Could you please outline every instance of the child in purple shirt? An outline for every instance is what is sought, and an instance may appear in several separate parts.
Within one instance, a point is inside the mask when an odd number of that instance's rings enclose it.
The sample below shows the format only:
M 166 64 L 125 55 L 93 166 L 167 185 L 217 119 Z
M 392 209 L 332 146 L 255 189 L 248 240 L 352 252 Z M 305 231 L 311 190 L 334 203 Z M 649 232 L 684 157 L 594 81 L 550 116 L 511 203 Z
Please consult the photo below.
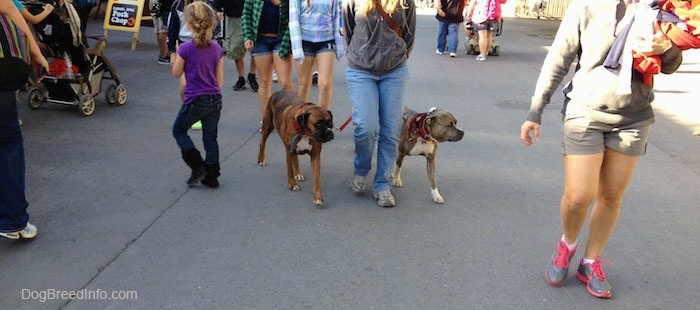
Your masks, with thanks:
M 196 1 L 186 6 L 184 12 L 186 20 L 186 26 L 193 32 L 193 40 L 180 45 L 171 71 L 175 77 L 179 78 L 184 74 L 186 81 L 183 103 L 173 126 L 173 135 L 181 151 L 184 161 L 193 170 L 187 183 L 191 187 L 200 182 L 209 187 L 215 188 L 219 186 L 217 178 L 220 174 L 219 157 L 219 151 L 217 139 L 218 123 L 222 106 L 221 88 L 224 81 L 224 62 L 222 49 L 212 38 L 216 21 L 215 12 L 206 2 Z M 202 138 L 206 156 L 204 160 L 187 133 L 190 126 L 198 121 L 202 121 Z

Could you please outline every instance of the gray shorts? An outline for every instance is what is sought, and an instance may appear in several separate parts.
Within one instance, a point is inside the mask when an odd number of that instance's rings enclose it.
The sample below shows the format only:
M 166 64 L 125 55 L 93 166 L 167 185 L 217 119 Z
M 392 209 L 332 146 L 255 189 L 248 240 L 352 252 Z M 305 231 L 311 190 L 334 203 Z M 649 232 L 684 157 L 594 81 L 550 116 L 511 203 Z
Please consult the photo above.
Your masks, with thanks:
M 561 146 L 563 155 L 587 155 L 601 153 L 608 147 L 624 154 L 634 156 L 640 156 L 645 154 L 651 126 L 648 122 L 627 125 L 625 126 L 615 126 L 591 120 L 585 117 L 576 117 L 565 120 L 563 126 L 563 140 Z
M 225 40 L 224 49 L 228 58 L 231 59 L 240 59 L 244 57 L 247 51 L 245 48 L 242 30 L 241 18 L 231 17 L 225 16 Z
M 163 17 L 153 17 L 152 22 L 153 22 L 153 26 L 156 34 L 163 33 L 167 33 L 168 31 L 167 26 L 163 19 Z

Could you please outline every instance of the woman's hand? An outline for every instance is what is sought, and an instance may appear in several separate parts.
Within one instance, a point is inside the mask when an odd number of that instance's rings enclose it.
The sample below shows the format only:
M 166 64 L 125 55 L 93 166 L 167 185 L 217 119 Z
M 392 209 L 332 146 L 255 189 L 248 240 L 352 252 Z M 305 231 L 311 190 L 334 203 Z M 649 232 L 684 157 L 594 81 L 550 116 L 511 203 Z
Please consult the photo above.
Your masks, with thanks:
M 251 51 L 254 47 L 254 42 L 251 40 L 247 40 L 244 42 L 244 46 L 246 50 Z
M 540 124 L 530 121 L 525 121 L 521 127 L 521 131 L 520 136 L 522 142 L 527 146 L 531 146 L 534 142 L 540 140 L 539 139 L 539 130 Z M 534 137 L 534 141 L 533 140 L 530 135 L 530 131 L 533 131 Z

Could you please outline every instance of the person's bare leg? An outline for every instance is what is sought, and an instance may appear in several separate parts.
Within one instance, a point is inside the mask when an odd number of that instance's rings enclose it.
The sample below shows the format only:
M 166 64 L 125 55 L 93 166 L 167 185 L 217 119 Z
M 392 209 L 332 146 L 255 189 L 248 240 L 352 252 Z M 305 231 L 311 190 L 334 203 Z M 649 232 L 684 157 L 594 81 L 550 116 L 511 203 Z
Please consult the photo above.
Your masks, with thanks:
M 261 118 L 261 120 L 268 100 L 271 94 L 272 82 L 272 77 L 273 63 L 271 54 L 267 54 L 253 57 L 258 73 L 259 81 L 258 100 Z
M 624 194 L 631 178 L 639 158 L 639 156 L 630 156 L 608 148 L 607 147 L 600 172 L 600 179 L 599 186 L 597 190 L 596 201 L 592 211 L 589 226 L 588 239 L 584 256 L 586 258 L 594 259 L 601 255 L 616 225 L 619 215 Z
M 564 155 L 564 161 L 565 177 L 564 192 L 560 205 L 561 224 L 565 243 L 572 244 L 577 242 L 578 236 L 588 214 L 589 207 L 595 197 L 598 187 L 600 171 L 604 155 L 603 153 L 588 155 Z
M 281 58 L 278 53 L 273 53 L 272 58 L 273 65 L 277 75 L 278 81 L 280 88 L 292 91 L 294 91 L 291 75 L 292 71 L 292 59 L 291 55 L 285 58 Z
M 156 35 L 157 39 L 157 43 L 159 47 L 159 49 L 160 57 L 165 58 L 168 56 L 167 43 L 167 33 L 157 33 Z
M 315 57 L 311 56 L 306 56 L 302 64 L 297 63 L 297 92 L 298 96 L 308 102 L 312 80 L 312 75 L 315 61 Z
M 333 93 L 333 84 L 334 70 L 336 59 L 335 52 L 325 52 L 316 55 L 316 64 L 319 74 L 318 78 L 319 96 L 318 105 L 326 109 L 330 109 L 331 108 Z

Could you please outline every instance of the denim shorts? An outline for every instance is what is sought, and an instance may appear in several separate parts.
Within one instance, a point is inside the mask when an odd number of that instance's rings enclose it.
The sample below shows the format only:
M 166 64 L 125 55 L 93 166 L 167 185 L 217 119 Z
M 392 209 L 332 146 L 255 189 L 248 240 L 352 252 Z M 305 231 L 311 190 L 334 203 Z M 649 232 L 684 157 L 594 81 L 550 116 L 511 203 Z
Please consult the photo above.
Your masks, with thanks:
M 592 154 L 603 153 L 607 147 L 627 155 L 634 156 L 640 156 L 645 154 L 651 126 L 648 122 L 633 124 L 622 126 L 617 126 L 594 121 L 586 117 L 576 117 L 564 120 L 563 130 L 562 153 L 566 155 L 588 155 Z
M 253 57 L 277 53 L 281 50 L 282 36 L 274 37 L 270 37 L 258 36 L 258 38 L 254 45 L 254 49 L 250 52 Z
M 312 57 L 318 54 L 328 52 L 335 52 L 336 48 L 334 40 L 328 40 L 330 41 L 318 42 L 302 41 L 302 46 L 305 56 L 310 56 Z
M 493 32 L 498 32 L 500 25 L 499 21 L 495 19 L 494 19 L 481 23 L 474 23 L 473 26 L 474 30 L 478 31 L 481 30 L 487 30 Z

